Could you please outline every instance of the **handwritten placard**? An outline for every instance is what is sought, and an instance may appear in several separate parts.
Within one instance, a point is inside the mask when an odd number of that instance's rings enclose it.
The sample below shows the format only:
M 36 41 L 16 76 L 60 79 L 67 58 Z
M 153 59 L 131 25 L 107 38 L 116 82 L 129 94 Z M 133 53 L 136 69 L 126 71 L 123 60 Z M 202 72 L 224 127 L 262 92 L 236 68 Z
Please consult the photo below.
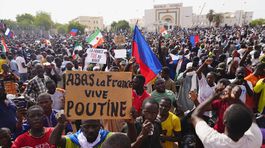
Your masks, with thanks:
M 82 71 L 66 71 L 66 89 L 65 110 L 65 114 L 68 119 L 74 119 L 72 120 L 81 119 L 128 119 L 130 114 L 130 110 L 132 105 L 131 95 L 132 96 L 131 80 L 132 74 L 129 72 L 104 72 Z
M 85 61 L 86 64 L 91 63 L 106 64 L 106 54 L 107 50 L 105 49 L 100 49 L 90 48 L 86 50 L 87 55 Z

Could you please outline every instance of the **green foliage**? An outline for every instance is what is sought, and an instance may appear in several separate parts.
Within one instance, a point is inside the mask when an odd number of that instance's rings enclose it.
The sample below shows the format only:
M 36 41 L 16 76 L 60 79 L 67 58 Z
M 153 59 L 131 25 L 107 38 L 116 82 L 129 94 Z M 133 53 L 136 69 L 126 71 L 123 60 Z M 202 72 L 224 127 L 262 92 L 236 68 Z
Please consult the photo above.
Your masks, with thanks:
M 118 31 L 122 29 L 123 30 L 129 30 L 130 28 L 129 23 L 125 20 L 121 20 L 117 22 L 114 21 L 111 25 L 111 31 L 115 31 L 114 32 Z
M 80 22 L 70 21 L 67 28 L 68 28 L 68 32 L 70 32 L 71 29 L 75 28 L 79 30 L 79 33 L 80 31 L 82 35 L 83 34 L 85 29 L 85 26 L 79 23 Z
M 265 23 L 265 19 L 259 18 L 261 19 L 256 19 L 251 21 L 250 24 L 252 26 L 257 26 L 264 25 Z
M 57 30 L 59 34 L 63 34 L 67 33 L 68 29 L 68 25 L 66 24 L 64 24 L 56 23 L 54 26 L 56 30 Z
M 215 23 L 216 27 L 219 27 L 220 25 L 223 21 L 224 17 L 222 13 L 217 13 L 219 14 L 215 14 L 213 20 Z
M 24 14 L 18 15 L 16 16 L 16 20 L 19 25 L 25 26 L 29 26 L 34 24 L 35 18 L 33 15 L 26 13 Z
M 210 23 L 211 26 L 212 21 L 213 23 L 214 17 L 214 10 L 210 9 L 206 16 Z
M 52 28 L 53 22 L 51 18 L 51 15 L 46 12 L 37 12 L 34 23 L 35 25 L 45 29 L 46 30 L 48 30 Z
M 5 20 L 2 21 L 10 28 L 13 28 L 17 26 L 17 23 L 16 22 L 9 19 Z

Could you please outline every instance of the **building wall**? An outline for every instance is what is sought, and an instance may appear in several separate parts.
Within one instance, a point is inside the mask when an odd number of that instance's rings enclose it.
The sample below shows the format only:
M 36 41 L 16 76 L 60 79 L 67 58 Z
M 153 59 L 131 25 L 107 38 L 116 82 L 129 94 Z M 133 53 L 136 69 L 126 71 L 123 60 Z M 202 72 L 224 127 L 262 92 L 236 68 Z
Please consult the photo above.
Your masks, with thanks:
M 181 7 L 180 12 L 181 12 L 180 15 L 180 26 L 183 27 L 187 28 L 192 27 L 192 7 Z
M 246 12 L 242 10 L 237 10 L 239 11 L 231 12 L 227 12 L 223 13 L 224 18 L 222 24 L 221 22 L 221 26 L 228 25 L 228 26 L 239 25 L 249 24 L 252 20 L 253 16 L 253 12 Z M 193 18 L 192 22 L 193 26 L 196 26 L 205 27 L 209 26 L 209 22 L 206 16 L 207 15 L 196 15 L 194 14 L 192 18 Z
M 155 13 L 155 9 L 147 9 L 146 11 L 145 9 L 145 14 L 143 18 L 144 22 L 144 27 L 146 30 L 152 32 L 150 31 L 154 31 L 156 30 Z
M 166 26 L 166 29 L 172 29 L 177 26 L 185 27 L 189 27 L 192 26 L 192 7 L 183 7 L 183 4 L 181 3 L 176 3 L 174 4 L 170 4 L 154 5 L 154 8 L 152 9 L 145 10 L 144 21 L 144 25 L 147 31 L 159 31 L 159 30 L 162 26 Z
M 83 25 L 87 26 L 86 27 L 85 31 L 88 32 L 96 30 L 98 27 L 101 31 L 102 30 L 104 29 L 103 18 L 104 17 L 98 17 L 84 16 L 80 16 L 78 17 L 72 21 L 76 21 Z

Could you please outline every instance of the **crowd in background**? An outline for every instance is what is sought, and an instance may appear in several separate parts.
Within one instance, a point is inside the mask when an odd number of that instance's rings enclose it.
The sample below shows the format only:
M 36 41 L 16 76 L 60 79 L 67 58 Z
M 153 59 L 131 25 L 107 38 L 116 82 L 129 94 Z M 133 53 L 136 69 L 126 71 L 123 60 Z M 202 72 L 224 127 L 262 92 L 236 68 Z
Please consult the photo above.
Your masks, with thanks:
M 0 67 L 0 146 L 13 148 L 22 147 L 87 147 L 121 148 L 134 147 L 148 148 L 199 147 L 211 147 L 215 148 L 224 147 L 239 148 L 237 147 L 256 148 L 261 147 L 265 138 L 264 108 L 265 104 L 265 27 L 237 26 L 230 27 L 226 26 L 217 28 L 175 28 L 169 32 L 170 37 L 163 37 L 160 33 L 150 32 L 142 32 L 149 45 L 163 66 L 162 70 L 155 80 L 147 84 L 138 64 L 132 54 L 132 34 L 128 31 L 121 31 L 117 33 L 109 32 L 102 32 L 104 39 L 104 43 L 96 48 L 107 49 L 106 55 L 107 59 L 106 64 L 86 63 L 86 50 L 92 47 L 86 41 L 86 35 L 73 36 L 56 34 L 46 38 L 42 38 L 38 35 L 30 34 L 24 34 L 22 39 L 19 35 L 12 39 L 5 37 L 3 32 L 1 35 L 5 40 L 9 52 L 1 52 Z M 131 120 L 82 120 L 68 121 L 63 114 L 65 93 L 70 93 L 65 91 L 65 71 L 91 71 L 132 72 L 132 100 Z M 127 58 L 115 58 L 114 49 L 127 49 Z M 115 35 L 123 35 L 127 41 L 123 44 L 117 45 L 114 41 Z M 199 35 L 199 42 L 194 44 L 190 41 L 191 35 Z

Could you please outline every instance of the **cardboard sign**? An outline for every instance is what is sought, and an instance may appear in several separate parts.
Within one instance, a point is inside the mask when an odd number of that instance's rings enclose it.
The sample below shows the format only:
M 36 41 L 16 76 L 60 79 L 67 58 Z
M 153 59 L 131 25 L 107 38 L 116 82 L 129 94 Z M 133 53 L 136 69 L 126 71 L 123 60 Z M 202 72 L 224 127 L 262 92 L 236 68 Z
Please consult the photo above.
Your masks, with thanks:
M 116 45 L 121 45 L 126 43 L 126 39 L 125 36 L 121 35 L 116 36 L 114 37 L 114 41 Z
M 132 104 L 132 89 L 130 84 L 132 75 L 130 72 L 110 72 L 76 71 L 66 71 L 66 87 L 65 110 L 65 114 L 67 118 L 75 120 L 79 119 L 83 120 L 88 119 L 128 119 L 130 116 L 130 111 Z
M 106 54 L 104 54 L 108 51 L 105 49 L 100 49 L 90 48 L 86 50 L 87 55 L 85 61 L 86 64 L 92 63 L 105 64 L 106 64 Z
M 126 49 L 116 49 L 118 50 L 114 50 L 115 56 L 115 58 L 126 58 L 127 54 L 127 53 Z

